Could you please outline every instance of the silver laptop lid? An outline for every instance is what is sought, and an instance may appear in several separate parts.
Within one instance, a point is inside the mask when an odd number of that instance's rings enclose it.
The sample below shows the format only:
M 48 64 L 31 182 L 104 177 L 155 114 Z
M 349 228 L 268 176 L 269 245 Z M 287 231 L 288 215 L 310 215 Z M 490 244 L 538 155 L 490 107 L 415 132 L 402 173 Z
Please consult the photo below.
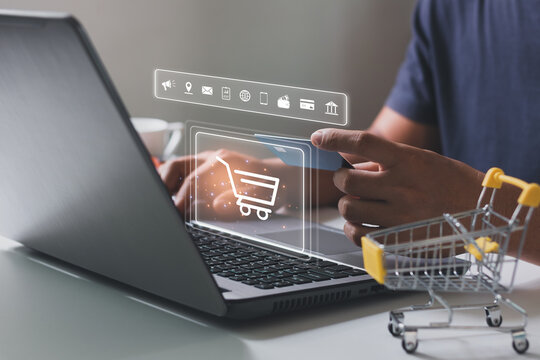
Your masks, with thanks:
M 42 252 L 152 293 L 214 314 L 223 315 L 226 309 L 222 296 L 201 259 L 148 156 L 130 123 L 128 114 L 83 30 L 76 20 L 66 15 L 57 14 L 0 12 L 0 235 L 13 239 Z

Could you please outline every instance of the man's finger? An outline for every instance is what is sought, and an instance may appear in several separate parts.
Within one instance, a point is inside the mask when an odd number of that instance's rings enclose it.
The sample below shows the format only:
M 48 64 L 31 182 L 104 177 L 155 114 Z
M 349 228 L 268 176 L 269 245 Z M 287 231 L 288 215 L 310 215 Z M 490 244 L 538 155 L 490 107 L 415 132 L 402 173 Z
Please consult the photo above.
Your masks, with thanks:
M 182 180 L 189 171 L 188 166 L 189 160 L 182 158 L 179 159 L 171 160 L 161 165 L 158 170 L 161 178 L 168 190 L 171 195 L 175 193 L 179 188 Z
M 369 160 L 367 159 L 357 155 L 350 154 L 343 152 L 339 153 L 351 164 L 354 164 L 363 163 L 367 161 Z
M 386 167 L 391 167 L 397 163 L 401 148 L 399 144 L 386 140 L 365 131 L 334 129 L 325 129 L 319 130 L 312 134 L 311 139 L 312 143 L 317 147 L 324 150 L 341 152 L 359 156 L 367 160 L 376 162 Z
M 346 236 L 357 245 L 361 247 L 361 238 L 367 234 L 368 233 L 374 231 L 374 228 L 348 222 L 346 222 L 343 229 Z
M 199 154 L 191 156 L 183 156 L 166 162 L 158 168 L 158 172 L 168 190 L 171 195 L 177 192 L 180 187 L 182 180 L 191 172 L 195 169 L 197 163 L 202 164 L 209 156 L 211 152 L 204 152 Z
M 243 217 L 240 211 L 240 207 L 236 203 L 238 199 L 235 195 L 233 190 L 231 189 L 221 193 L 213 200 L 212 204 L 215 216 L 217 220 L 223 221 L 227 221 L 236 220 Z M 249 194 L 253 194 L 256 189 L 251 186 L 246 186 L 237 188 L 237 192 L 245 195 Z
M 392 212 L 389 204 L 383 201 L 363 200 L 358 199 L 349 195 L 346 195 L 339 200 L 338 205 L 339 211 L 343 218 L 349 222 L 359 225 L 364 223 L 385 226 L 392 224 Z
M 380 166 L 379 164 L 374 162 L 368 161 L 369 162 L 353 163 L 353 167 L 358 170 L 371 171 L 380 171 Z
M 354 170 L 350 169 L 339 169 L 334 173 L 333 180 L 336 187 L 343 193 L 359 197 L 363 199 L 380 200 L 385 200 L 392 196 L 392 189 L 389 185 L 388 178 L 384 176 L 384 173 L 377 171 Z
M 176 195 L 176 205 L 180 212 L 184 214 L 186 210 L 186 207 L 191 206 L 191 202 L 195 200 L 196 183 L 199 177 L 202 179 L 209 179 L 208 175 L 217 162 L 209 160 L 200 165 L 193 171 L 187 175 Z M 207 200 L 210 190 L 206 189 L 202 186 L 197 186 L 197 197 L 199 197 L 203 200 Z M 218 188 L 214 191 L 222 191 L 221 180 L 220 183 L 216 184 Z M 209 186 L 213 186 L 213 184 L 206 184 Z M 217 180 L 211 179 L 217 182 Z M 227 179 L 221 179 L 224 181 Z
M 210 204 L 205 200 L 201 200 L 193 201 L 186 205 L 185 210 L 184 216 L 187 221 L 197 221 L 205 219 L 206 220 L 214 218 L 213 211 Z
M 236 204 L 237 199 L 232 188 L 220 194 L 213 200 L 212 205 L 215 213 L 218 220 L 222 220 L 241 217 L 238 206 Z M 238 189 L 238 191 L 243 191 L 243 189 Z

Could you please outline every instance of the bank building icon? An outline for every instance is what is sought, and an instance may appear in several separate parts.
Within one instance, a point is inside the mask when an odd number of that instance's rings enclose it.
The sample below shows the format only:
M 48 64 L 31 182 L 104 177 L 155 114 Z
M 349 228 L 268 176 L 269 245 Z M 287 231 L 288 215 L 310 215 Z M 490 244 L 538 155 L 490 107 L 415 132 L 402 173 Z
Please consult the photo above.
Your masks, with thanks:
M 326 108 L 326 110 L 325 114 L 338 116 L 336 115 L 338 115 L 337 111 L 338 105 L 332 101 L 329 102 L 325 104 Z

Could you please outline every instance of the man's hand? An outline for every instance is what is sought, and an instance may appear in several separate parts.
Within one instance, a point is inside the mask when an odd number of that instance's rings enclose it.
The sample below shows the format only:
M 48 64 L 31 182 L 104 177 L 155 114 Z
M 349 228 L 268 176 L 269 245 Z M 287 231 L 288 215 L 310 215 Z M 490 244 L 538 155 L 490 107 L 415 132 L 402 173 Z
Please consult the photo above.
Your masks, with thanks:
M 312 134 L 311 140 L 315 146 L 324 150 L 341 152 L 346 158 L 357 157 L 367 161 L 354 165 L 355 169 L 339 169 L 334 175 L 334 183 L 345 195 L 339 200 L 338 207 L 341 214 L 347 221 L 343 229 L 348 238 L 359 244 L 363 235 L 373 229 L 362 226 L 363 223 L 375 224 L 387 227 L 442 215 L 444 212 L 453 213 L 474 208 L 481 189 L 481 184 L 484 174 L 461 162 L 440 155 L 434 152 L 386 140 L 364 131 L 332 129 L 323 129 Z

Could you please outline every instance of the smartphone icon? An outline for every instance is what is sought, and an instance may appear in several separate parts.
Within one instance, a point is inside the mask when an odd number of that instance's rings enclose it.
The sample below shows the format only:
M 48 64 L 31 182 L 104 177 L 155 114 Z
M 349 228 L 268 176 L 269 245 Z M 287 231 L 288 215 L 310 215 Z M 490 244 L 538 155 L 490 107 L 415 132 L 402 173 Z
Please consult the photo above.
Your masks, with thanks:
M 268 105 L 268 93 L 266 92 L 260 92 L 260 104 L 263 105 Z

